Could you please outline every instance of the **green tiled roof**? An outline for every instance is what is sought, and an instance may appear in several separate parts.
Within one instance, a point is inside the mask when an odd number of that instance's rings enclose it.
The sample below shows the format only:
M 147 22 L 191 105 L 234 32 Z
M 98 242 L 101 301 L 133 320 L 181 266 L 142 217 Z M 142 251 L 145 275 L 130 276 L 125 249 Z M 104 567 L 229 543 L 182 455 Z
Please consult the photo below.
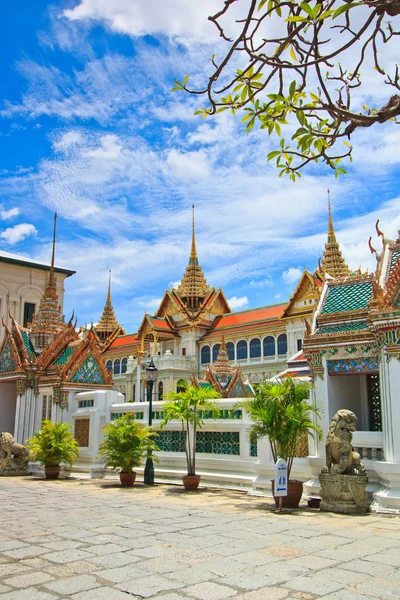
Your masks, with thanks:
M 372 295 L 372 282 L 368 281 L 368 282 L 357 283 L 330 287 L 322 310 L 322 314 L 329 314 L 337 312 L 353 311 L 367 307 L 368 302 Z
M 32 343 L 29 336 L 29 333 L 25 331 L 21 331 L 21 335 L 24 343 L 25 348 L 30 359 L 32 359 L 36 358 L 36 354 Z
M 66 364 L 68 361 L 74 349 L 74 348 L 67 347 L 62 353 L 54 362 L 53 364 L 56 365 Z
M 362 321 L 363 322 L 344 323 L 333 326 L 319 327 L 316 331 L 316 335 L 323 335 L 333 333 L 341 333 L 351 331 L 356 331 L 365 330 L 369 328 L 366 322 Z
M 400 257 L 400 250 L 395 250 L 392 252 L 391 259 L 389 273 L 392 271 L 397 261 Z

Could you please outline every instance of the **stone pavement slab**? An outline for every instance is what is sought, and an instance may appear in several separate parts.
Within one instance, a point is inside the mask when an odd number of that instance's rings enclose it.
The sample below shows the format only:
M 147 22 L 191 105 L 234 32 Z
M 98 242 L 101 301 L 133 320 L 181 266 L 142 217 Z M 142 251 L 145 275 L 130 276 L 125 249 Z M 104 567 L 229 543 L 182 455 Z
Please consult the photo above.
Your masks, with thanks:
M 124 490 L 107 480 L 100 482 L 78 479 L 49 482 L 33 478 L 3 478 L 0 493 L 2 509 L 2 535 L 0 541 L 0 600 L 51 600 L 72 598 L 76 600 L 117 600 L 147 598 L 154 600 L 290 600 L 381 600 L 400 598 L 400 518 L 369 515 L 361 518 L 323 513 L 307 509 L 282 515 L 272 512 L 268 499 L 251 497 L 242 492 L 209 489 L 193 494 L 175 486 L 146 487 L 140 484 L 131 490 Z

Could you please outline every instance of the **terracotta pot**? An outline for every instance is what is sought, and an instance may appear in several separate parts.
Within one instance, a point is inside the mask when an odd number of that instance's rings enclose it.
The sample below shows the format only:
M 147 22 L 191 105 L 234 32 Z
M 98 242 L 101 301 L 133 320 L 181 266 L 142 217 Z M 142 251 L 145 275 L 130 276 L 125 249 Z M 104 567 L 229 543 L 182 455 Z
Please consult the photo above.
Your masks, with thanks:
M 127 473 L 121 472 L 119 473 L 121 485 L 125 487 L 132 487 L 134 484 L 136 477 L 136 472 L 131 471 L 133 472 Z
M 45 475 L 46 479 L 51 479 L 53 480 L 58 479 L 60 472 L 60 465 L 54 465 L 50 466 L 46 466 L 44 467 Z
M 192 490 L 196 490 L 199 486 L 200 480 L 200 476 L 198 475 L 184 475 L 186 476 L 182 476 L 182 479 L 185 489 L 190 491 Z
M 282 508 L 298 508 L 303 492 L 303 483 L 300 481 L 290 480 L 288 483 L 288 492 L 287 496 L 282 496 Z M 274 497 L 276 507 L 279 508 L 279 497 Z M 274 496 L 274 481 L 274 480 L 272 480 L 272 492 Z

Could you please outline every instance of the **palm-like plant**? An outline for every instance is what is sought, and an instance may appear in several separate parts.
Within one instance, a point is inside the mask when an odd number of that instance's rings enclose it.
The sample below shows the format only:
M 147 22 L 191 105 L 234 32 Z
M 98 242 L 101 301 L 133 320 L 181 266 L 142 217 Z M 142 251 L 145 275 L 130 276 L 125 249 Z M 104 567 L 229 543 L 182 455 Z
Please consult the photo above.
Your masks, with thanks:
M 288 474 L 289 479 L 296 450 L 296 445 L 300 436 L 306 434 L 321 440 L 323 436 L 323 432 L 320 426 L 313 420 L 313 416 L 319 417 L 319 409 L 308 401 L 310 385 L 303 382 L 295 383 L 293 379 L 288 378 L 279 383 L 264 382 L 257 387 L 256 396 L 239 404 L 247 410 L 252 422 L 249 432 L 251 439 L 257 440 L 268 437 L 275 464 L 279 457 L 287 460 Z
M 202 411 L 210 411 L 215 412 L 217 408 L 216 400 L 222 396 L 215 389 L 210 386 L 203 388 L 197 388 L 186 384 L 185 389 L 178 392 L 171 391 L 164 396 L 167 401 L 163 404 L 164 418 L 160 426 L 160 430 L 169 422 L 176 420 L 180 422 L 185 435 L 185 447 L 187 466 L 187 473 L 190 477 L 195 475 L 196 431 L 202 428 L 204 422 L 201 415 Z
M 152 452 L 158 449 L 157 445 L 153 439 L 157 434 L 140 422 L 135 421 L 134 415 L 127 413 L 118 419 L 104 426 L 103 431 L 106 438 L 101 442 L 99 450 L 100 455 L 104 458 L 106 466 L 120 469 L 122 473 L 131 473 L 133 468 L 140 466 L 150 450 Z
M 58 422 L 53 423 L 49 419 L 42 422 L 42 429 L 35 433 L 35 435 L 27 441 L 27 445 L 31 452 L 31 460 L 40 462 L 46 467 L 58 466 L 62 463 L 72 464 L 74 460 L 79 454 L 79 448 L 78 444 L 70 430 L 70 424 Z

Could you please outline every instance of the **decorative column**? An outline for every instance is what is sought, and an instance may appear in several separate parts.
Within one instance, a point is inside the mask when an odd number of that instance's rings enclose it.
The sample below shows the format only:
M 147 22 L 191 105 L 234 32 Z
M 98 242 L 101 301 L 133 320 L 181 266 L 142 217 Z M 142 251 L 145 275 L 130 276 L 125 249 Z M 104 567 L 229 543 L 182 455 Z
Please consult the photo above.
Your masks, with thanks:
M 380 365 L 381 404 L 382 415 L 384 460 L 374 462 L 375 469 L 381 480 L 381 488 L 373 494 L 374 500 L 371 509 L 376 512 L 400 513 L 400 437 L 398 433 L 400 421 L 400 405 L 398 401 L 398 391 L 400 383 L 400 367 L 398 347 L 388 346 L 382 350 Z

